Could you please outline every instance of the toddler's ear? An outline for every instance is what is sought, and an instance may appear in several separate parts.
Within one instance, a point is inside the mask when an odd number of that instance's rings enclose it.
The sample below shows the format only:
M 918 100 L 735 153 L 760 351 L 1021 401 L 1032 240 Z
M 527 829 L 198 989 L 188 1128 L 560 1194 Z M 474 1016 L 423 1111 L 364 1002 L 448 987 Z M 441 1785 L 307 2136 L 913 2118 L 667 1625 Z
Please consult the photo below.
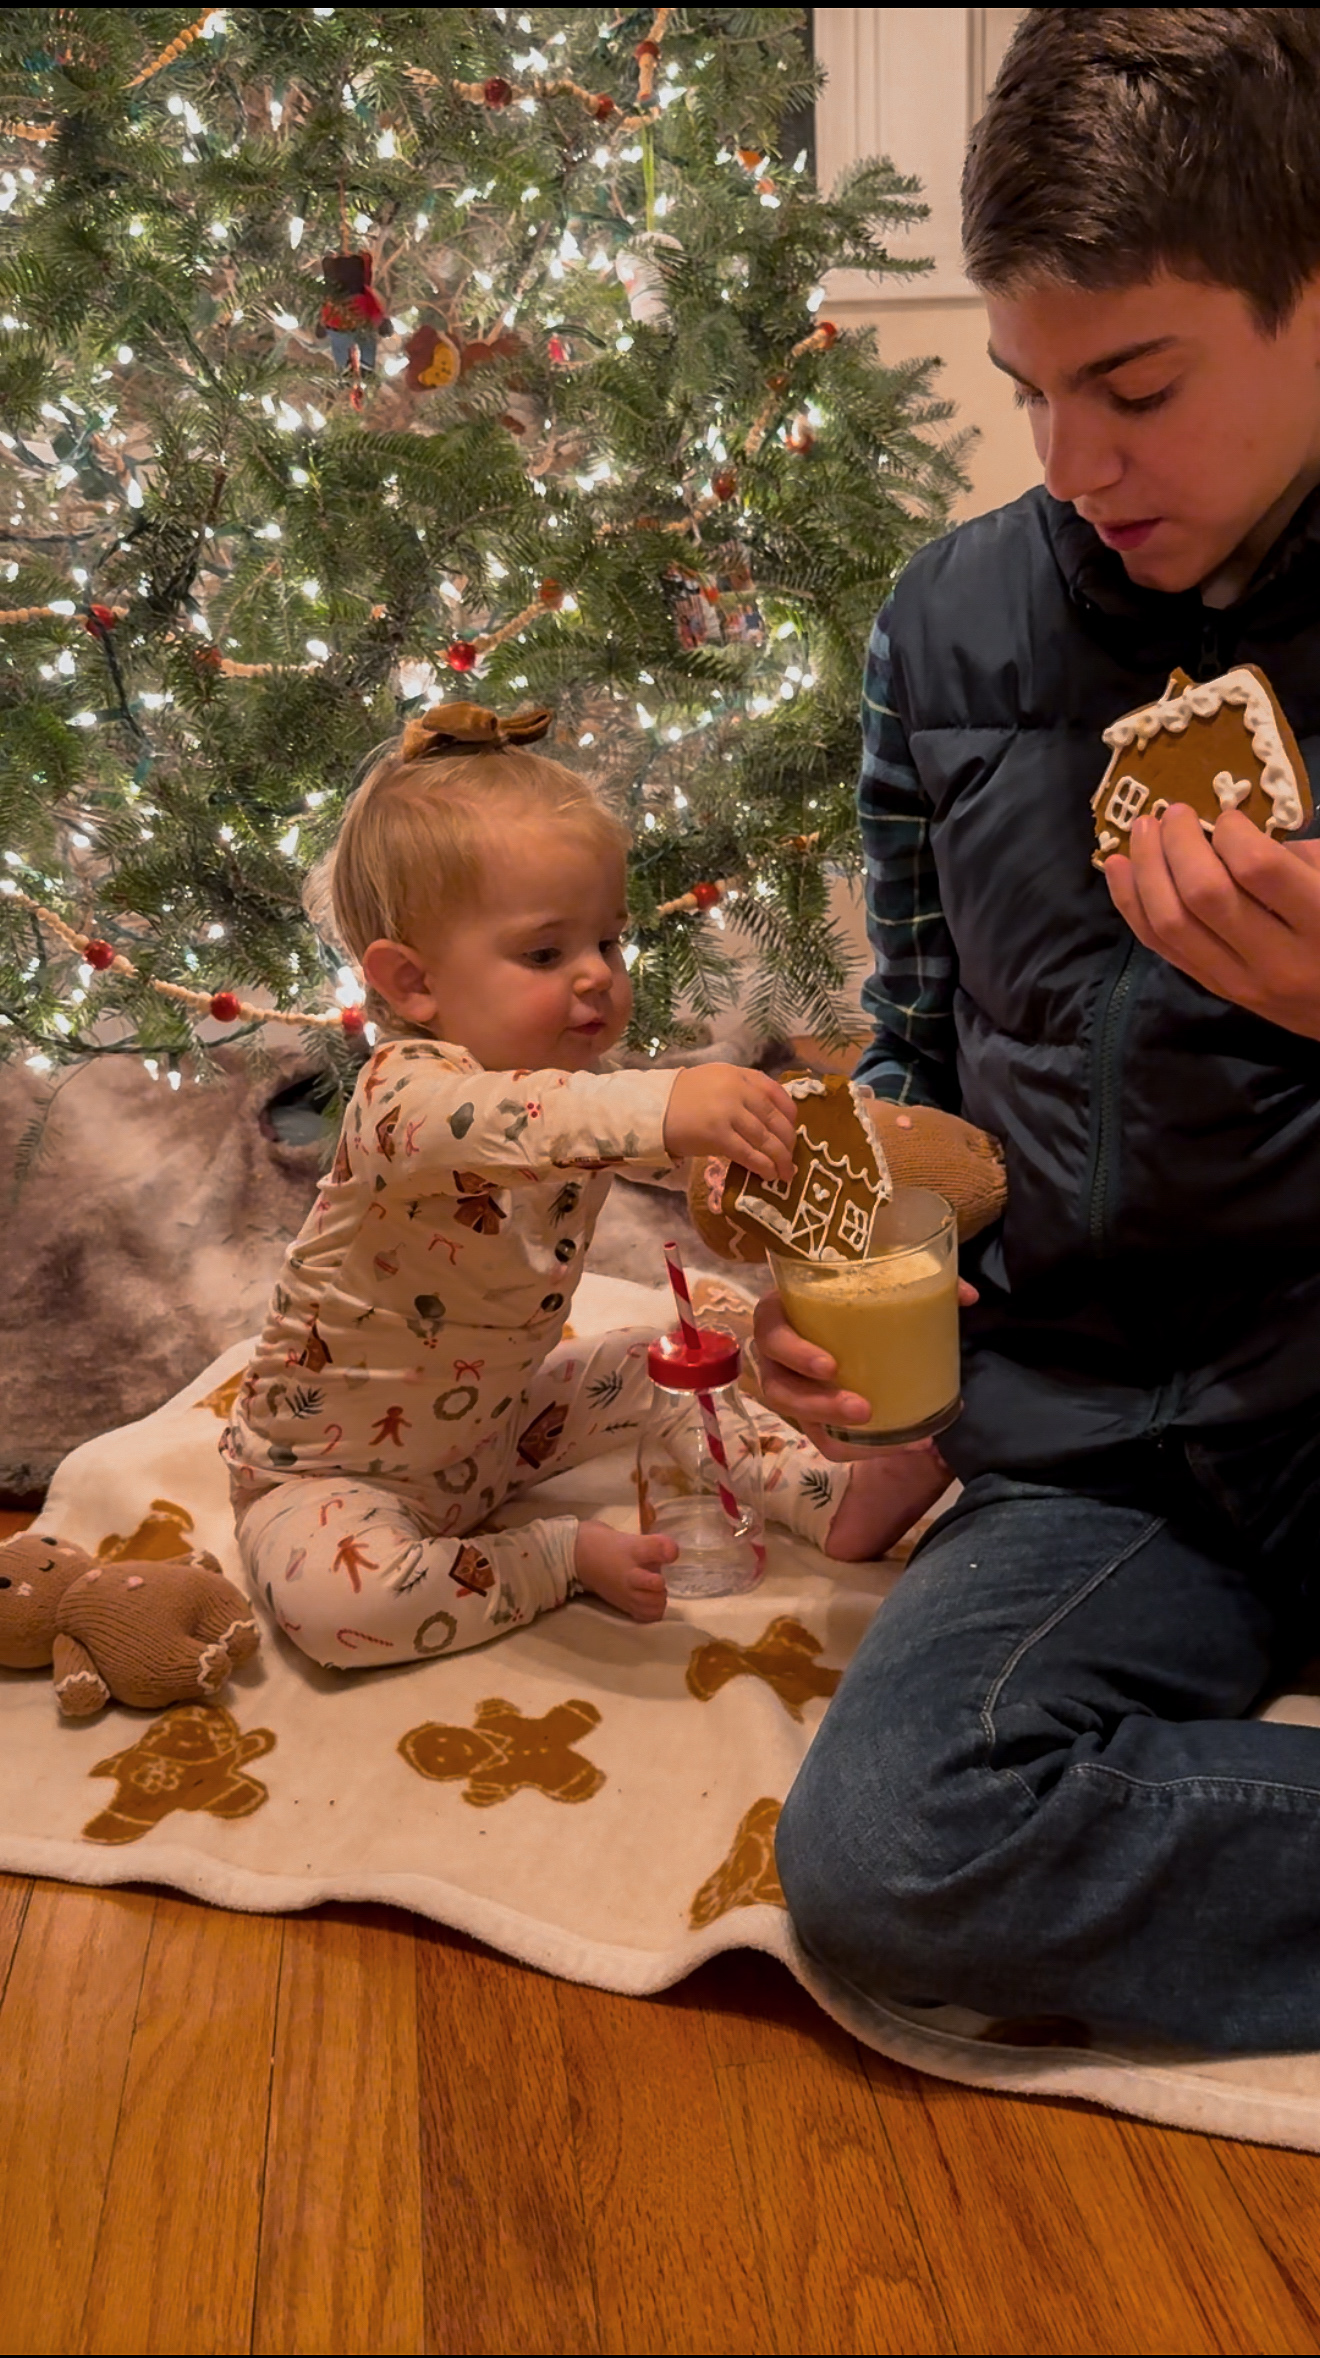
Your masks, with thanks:
M 424 1025 L 435 1019 L 437 1003 L 426 972 L 415 952 L 405 944 L 380 939 L 369 946 L 362 957 L 362 968 L 368 983 L 396 1013 L 415 1023 Z
M 1002 1215 L 1007 1195 L 1003 1149 L 997 1139 L 954 1115 L 923 1104 L 900 1105 L 878 1099 L 868 1108 L 895 1184 L 932 1188 L 949 1200 L 957 1216 L 959 1240 L 963 1244 Z

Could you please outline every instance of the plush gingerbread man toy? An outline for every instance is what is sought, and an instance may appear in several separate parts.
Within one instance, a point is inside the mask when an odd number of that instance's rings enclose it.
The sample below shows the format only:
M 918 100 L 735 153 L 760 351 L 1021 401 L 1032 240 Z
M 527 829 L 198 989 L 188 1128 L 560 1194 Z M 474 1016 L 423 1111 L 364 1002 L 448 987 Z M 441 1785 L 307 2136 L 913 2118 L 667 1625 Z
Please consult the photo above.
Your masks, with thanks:
M 81 1548 L 29 1530 L 0 1546 L 0 1668 L 31 1669 L 54 1663 L 56 1697 L 62 1713 L 71 1718 L 90 1717 L 111 1699 L 139 1708 L 155 1709 L 216 1695 L 237 1665 L 254 1653 L 259 1643 L 257 1624 L 243 1598 L 206 1554 L 171 1561 L 99 1562 Z

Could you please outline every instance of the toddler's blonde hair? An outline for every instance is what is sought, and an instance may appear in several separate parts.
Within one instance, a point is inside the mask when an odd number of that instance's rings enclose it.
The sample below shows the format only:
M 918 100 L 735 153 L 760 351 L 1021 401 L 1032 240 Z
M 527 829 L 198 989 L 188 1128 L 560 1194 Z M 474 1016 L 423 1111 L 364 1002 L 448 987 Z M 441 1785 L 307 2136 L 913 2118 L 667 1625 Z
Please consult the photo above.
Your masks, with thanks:
M 549 726 L 549 714 L 522 716 L 506 724 L 483 708 L 458 704 L 438 707 L 408 724 L 399 740 L 388 746 L 347 806 L 330 858 L 330 893 L 336 931 L 359 965 L 369 944 L 382 938 L 414 946 L 417 933 L 445 914 L 481 903 L 490 893 L 491 858 L 508 826 L 522 817 L 557 822 L 604 853 L 626 853 L 628 830 L 604 804 L 589 780 L 527 746 Z M 365 1012 L 384 1034 L 425 1033 L 399 1014 L 368 984 Z

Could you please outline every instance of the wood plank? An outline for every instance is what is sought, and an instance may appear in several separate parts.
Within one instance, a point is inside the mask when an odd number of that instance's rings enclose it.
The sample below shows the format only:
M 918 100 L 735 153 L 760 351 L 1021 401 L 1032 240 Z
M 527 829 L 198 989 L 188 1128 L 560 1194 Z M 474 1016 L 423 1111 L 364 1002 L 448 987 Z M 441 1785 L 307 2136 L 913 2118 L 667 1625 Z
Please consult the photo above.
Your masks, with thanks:
M 284 1933 L 252 2348 L 286 2354 L 416 2353 L 424 2349 L 416 2018 L 416 1941 L 409 1919 L 386 1907 L 332 1907 L 288 1920 Z
M 909 2072 L 868 2050 L 860 2051 L 949 2311 L 955 2347 L 967 2351 L 1152 2354 L 1311 2349 L 1305 2317 L 1255 2238 L 1198 2195 L 1200 2140 L 1073 2105 L 964 2088 Z M 1174 2190 L 1159 2202 L 1154 2191 L 1164 2176 Z
M 232 1914 L 179 1898 L 161 1897 L 153 1922 L 81 2344 L 89 2352 L 189 2353 L 191 2358 L 247 2349 L 250 2336 L 283 1920 Z
M 0 2300 L 0 2348 L 13 2353 L 67 2351 L 78 2345 L 155 1903 L 155 1895 L 57 1886 L 41 1881 L 33 1889 L 0 2012 L 0 2209 L 7 2257 Z
M 778 2349 L 699 2008 L 662 1999 L 643 2002 L 564 1982 L 555 1989 L 566 2063 L 573 2141 L 603 2349 L 614 2352 L 759 2353 Z
M 1203 2315 L 1206 2348 L 1248 2354 L 1261 2351 L 1313 2352 L 1317 2349 L 1315 2309 L 1299 2298 L 1289 2271 L 1280 2267 L 1246 2205 L 1238 2200 L 1232 2178 L 1226 2175 L 1215 2142 L 1190 2132 L 1159 2128 L 1121 2117 L 1108 2123 L 1126 2159 L 1132 2192 L 1158 2248 L 1167 2254 L 1169 2274 Z M 1233 2304 L 1226 2316 L 1223 2300 L 1226 2259 L 1231 2267 Z
M 882 2121 L 861 2066 L 856 2043 L 825 2016 L 781 1965 L 767 1957 L 732 1951 L 695 1975 L 680 1996 L 701 2014 L 781 2351 L 936 2353 L 951 2348 L 949 2321 Z
M 1313 2352 L 1320 2348 L 1320 2258 L 1315 2225 L 1320 2196 L 1320 2155 L 1238 2143 L 1224 2139 L 1202 2139 L 1199 2146 L 1216 2161 L 1224 2186 L 1219 2190 L 1206 2179 L 1201 2187 L 1205 2231 L 1236 2251 L 1244 2230 L 1234 2221 L 1233 2210 L 1240 2205 L 1254 2234 L 1288 2284 L 1292 2297 L 1306 2320 L 1307 2338 L 1274 2346 Z M 1232 2312 L 1237 2326 L 1237 2301 Z
M 31 1878 L 9 1874 L 0 1874 L 0 2001 L 3 1996 L 34 1886 Z
M 599 2348 L 593 2287 L 573 2158 L 568 2086 L 554 1982 L 428 1924 L 419 1928 L 418 2005 L 423 2230 L 427 2352 L 522 2353 L 594 2352 Z

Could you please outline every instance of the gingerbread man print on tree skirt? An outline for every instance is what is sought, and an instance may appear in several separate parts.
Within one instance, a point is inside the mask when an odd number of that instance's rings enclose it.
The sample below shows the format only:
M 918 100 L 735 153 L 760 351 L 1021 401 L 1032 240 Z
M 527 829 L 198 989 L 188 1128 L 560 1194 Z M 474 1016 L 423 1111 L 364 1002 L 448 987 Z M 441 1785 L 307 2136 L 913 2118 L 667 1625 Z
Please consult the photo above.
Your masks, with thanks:
M 188 1508 L 158 1497 L 152 1501 L 149 1511 L 134 1531 L 128 1535 L 110 1534 L 100 1540 L 95 1551 L 98 1559 L 109 1561 L 168 1561 L 182 1557 L 196 1557 L 218 1571 L 219 1566 L 209 1552 L 194 1549 L 190 1536 L 194 1528 L 194 1519 Z
M 403 1735 L 397 1749 L 419 1775 L 441 1782 L 467 1781 L 462 1798 L 473 1807 L 491 1807 L 527 1787 L 557 1802 L 583 1802 L 592 1798 L 606 1782 L 605 1773 L 572 1747 L 599 1724 L 601 1714 L 592 1703 L 576 1698 L 551 1708 L 541 1719 L 526 1719 L 516 1706 L 496 1697 L 478 1705 L 473 1729 L 429 1721 Z
M 218 1704 L 177 1706 L 163 1715 L 133 1744 L 95 1765 L 90 1775 L 117 1779 L 115 1798 L 81 1830 L 85 1839 L 106 1844 L 121 1844 L 139 1840 L 175 1810 L 204 1811 L 221 1820 L 249 1817 L 268 1800 L 268 1787 L 247 1772 L 246 1763 L 273 1750 L 277 1739 L 273 1730 L 262 1728 L 243 1733 L 230 1712 Z
M 687 1916 L 691 1929 L 700 1930 L 736 1908 L 763 1904 L 786 1908 L 774 1860 L 774 1836 L 782 1804 L 770 1796 L 755 1800 L 740 1822 L 727 1856 L 695 1893 Z
M 723 1638 L 709 1641 L 695 1649 L 689 1661 L 685 1680 L 691 1693 L 700 1701 L 709 1700 L 736 1676 L 751 1675 L 771 1687 L 794 1719 L 801 1721 L 806 1701 L 833 1697 L 843 1672 L 818 1664 L 813 1658 L 820 1653 L 822 1641 L 791 1617 L 777 1617 L 753 1646 L 743 1647 Z

